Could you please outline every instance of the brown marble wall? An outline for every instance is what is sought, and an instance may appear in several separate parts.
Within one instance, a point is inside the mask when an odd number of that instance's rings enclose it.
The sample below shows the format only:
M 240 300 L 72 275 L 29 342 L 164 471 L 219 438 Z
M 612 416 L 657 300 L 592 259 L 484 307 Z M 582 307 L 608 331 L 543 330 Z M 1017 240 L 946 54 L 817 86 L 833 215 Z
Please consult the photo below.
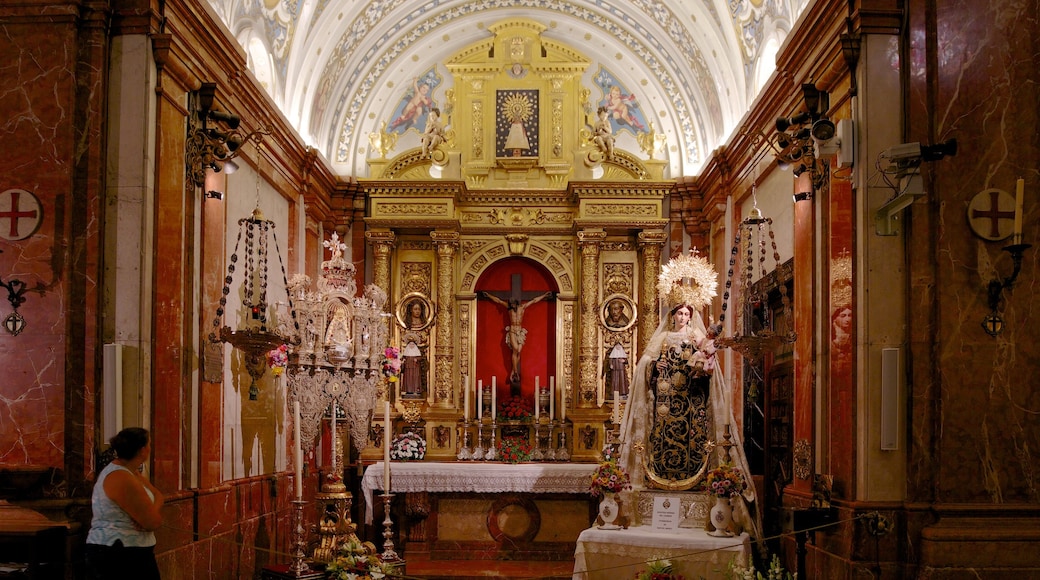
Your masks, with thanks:
M 1040 306 L 1037 242 L 1040 201 L 1038 112 L 1040 71 L 1036 50 L 1038 3 L 1024 0 L 1001 0 L 984 4 L 910 2 L 907 140 L 932 144 L 956 137 L 959 148 L 957 156 L 925 165 L 929 203 L 914 206 L 909 246 L 914 300 L 911 322 L 913 341 L 913 438 L 911 499 L 988 504 L 1035 504 L 1040 501 L 1040 390 L 1034 377 L 1040 355 L 1040 328 L 1034 317 Z M 985 288 L 991 279 L 1009 277 L 1013 266 L 1010 253 L 1004 249 L 1012 240 L 990 242 L 976 236 L 968 226 L 966 206 L 983 189 L 1000 188 L 1013 194 L 1017 177 L 1025 178 L 1024 242 L 1034 246 L 1025 250 L 1022 271 L 1013 288 L 1003 293 L 1001 312 L 1006 330 L 994 338 L 983 332 L 982 319 L 990 313 Z

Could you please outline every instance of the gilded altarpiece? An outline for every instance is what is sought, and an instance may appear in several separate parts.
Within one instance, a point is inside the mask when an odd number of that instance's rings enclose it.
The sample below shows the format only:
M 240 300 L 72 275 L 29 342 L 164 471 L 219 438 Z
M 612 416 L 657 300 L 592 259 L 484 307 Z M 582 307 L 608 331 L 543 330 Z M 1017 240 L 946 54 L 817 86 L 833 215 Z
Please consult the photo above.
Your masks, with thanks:
M 370 178 L 358 180 L 366 199 L 365 238 L 369 245 L 374 278 L 387 284 L 395 345 L 422 359 L 420 382 L 410 373 L 385 394 L 392 399 L 391 432 L 417 431 L 427 440 L 426 461 L 467 463 L 499 460 L 486 452 L 507 432 L 524 432 L 543 454 L 540 461 L 593 463 L 601 459 L 603 446 L 615 437 L 611 419 L 615 397 L 621 402 L 644 343 L 658 324 L 656 282 L 668 236 L 665 209 L 674 183 L 663 178 L 664 162 L 618 148 L 606 156 L 591 139 L 592 110 L 590 60 L 560 42 L 543 38 L 544 25 L 521 18 L 488 26 L 489 37 L 446 60 L 443 93 L 435 95 L 447 118 L 446 139 L 427 153 L 417 147 L 369 159 Z M 457 529 L 485 528 L 487 497 L 408 492 L 406 520 L 401 524 L 407 549 L 438 551 Z M 540 421 L 491 421 L 474 386 L 495 381 L 499 403 L 517 392 L 521 400 L 545 401 L 534 393 L 552 387 L 551 403 L 541 410 Z M 559 498 L 557 524 L 580 531 L 588 525 L 589 499 L 583 493 Z M 517 319 L 505 299 L 516 299 L 523 339 L 518 354 L 508 330 Z M 368 464 L 382 459 L 381 440 L 373 435 L 360 460 Z M 535 536 L 524 549 L 560 551 L 560 542 L 541 544 Z M 457 502 L 450 515 L 443 511 L 442 501 Z

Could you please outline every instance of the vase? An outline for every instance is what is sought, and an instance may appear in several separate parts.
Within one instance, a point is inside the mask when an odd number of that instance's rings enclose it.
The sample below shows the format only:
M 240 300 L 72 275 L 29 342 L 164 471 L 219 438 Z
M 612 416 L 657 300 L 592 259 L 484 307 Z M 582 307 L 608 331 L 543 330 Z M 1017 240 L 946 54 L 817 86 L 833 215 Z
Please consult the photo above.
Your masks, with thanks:
M 712 536 L 721 537 L 729 537 L 734 534 L 730 530 L 732 522 L 732 509 L 729 498 L 725 497 L 715 497 L 715 504 L 710 510 L 710 520 L 715 530 L 707 533 Z
M 615 530 L 622 528 L 614 523 L 619 515 L 619 505 L 615 497 L 615 492 L 604 492 L 603 498 L 599 502 L 599 518 L 603 523 L 597 526 L 599 529 L 610 530 Z

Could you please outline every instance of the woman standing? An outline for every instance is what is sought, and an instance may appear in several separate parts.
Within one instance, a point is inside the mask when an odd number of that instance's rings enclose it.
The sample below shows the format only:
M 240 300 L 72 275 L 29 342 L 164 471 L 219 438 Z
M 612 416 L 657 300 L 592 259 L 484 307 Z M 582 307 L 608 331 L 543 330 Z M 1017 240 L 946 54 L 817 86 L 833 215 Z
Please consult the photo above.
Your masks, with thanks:
M 162 525 L 161 507 L 165 501 L 161 492 L 150 483 L 142 469 L 151 454 L 148 430 L 135 427 L 122 430 L 109 441 L 117 457 L 99 473 L 92 496 L 93 518 L 86 542 L 87 578 L 93 580 L 117 578 L 132 578 L 146 580 L 156 580 L 160 577 L 154 554 L 156 539 L 153 531 Z

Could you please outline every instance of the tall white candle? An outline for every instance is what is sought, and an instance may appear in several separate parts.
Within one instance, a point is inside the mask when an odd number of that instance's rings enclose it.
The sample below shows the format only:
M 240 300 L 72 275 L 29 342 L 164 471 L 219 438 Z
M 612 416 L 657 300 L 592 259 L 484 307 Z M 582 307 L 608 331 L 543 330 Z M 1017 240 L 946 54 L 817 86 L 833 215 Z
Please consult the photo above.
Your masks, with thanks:
M 302 460 L 303 456 L 302 452 L 301 429 L 301 414 L 299 401 L 294 401 L 294 460 L 295 476 L 294 480 L 295 486 L 295 496 L 297 500 L 302 500 L 303 494 L 302 469 Z
M 1016 183 L 1016 203 L 1014 219 L 1014 227 L 1012 243 L 1016 244 L 1021 243 L 1022 237 L 1022 224 L 1024 209 L 1024 179 L 1019 178 Z
M 619 391 L 615 390 L 613 393 L 613 405 L 612 420 L 615 424 L 620 422 L 620 396 Z
M 535 420 L 539 419 L 540 401 L 540 377 L 536 375 L 535 379 L 534 400 L 535 416 Z
M 555 419 L 555 406 L 554 387 L 550 385 L 549 392 L 549 420 L 552 421 Z
M 467 423 L 470 419 L 470 397 L 469 378 L 467 374 L 464 378 L 463 388 L 464 398 L 464 419 Z
M 491 418 L 494 422 L 497 418 L 497 376 L 493 375 L 492 379 L 491 396 Z
M 390 402 L 385 400 L 384 405 L 384 492 L 389 494 L 391 489 L 390 478 L 390 451 L 392 426 L 390 416 Z
M 482 420 L 483 412 L 483 391 L 482 379 L 478 379 L 477 392 L 476 396 L 478 401 L 476 402 L 477 408 L 477 418 L 478 422 Z

